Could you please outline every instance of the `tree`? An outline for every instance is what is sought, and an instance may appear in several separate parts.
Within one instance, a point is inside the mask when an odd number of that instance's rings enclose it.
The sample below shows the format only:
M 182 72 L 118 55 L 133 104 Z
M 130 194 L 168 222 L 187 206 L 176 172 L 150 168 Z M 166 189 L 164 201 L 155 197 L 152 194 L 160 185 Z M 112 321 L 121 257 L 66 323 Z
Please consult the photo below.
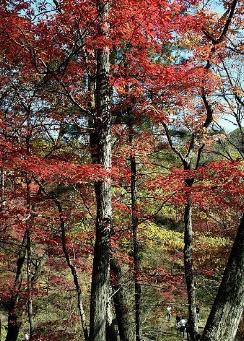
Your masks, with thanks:
M 236 236 L 220 286 L 205 327 L 201 340 L 206 341 L 222 340 L 231 341 L 235 338 L 241 317 L 243 312 L 244 296 L 243 284 L 244 282 L 244 214 L 241 219 L 239 227 Z
M 108 173 L 105 180 L 95 183 L 96 202 L 97 206 L 96 227 L 96 236 L 94 254 L 91 294 L 90 319 L 90 341 L 106 340 L 106 316 L 108 307 L 109 295 L 110 253 L 110 238 L 112 219 L 111 179 L 109 173 L 111 169 L 111 122 L 110 99 L 109 73 L 110 67 L 110 50 L 107 45 L 97 50 L 97 67 L 96 80 L 95 103 L 95 109 L 94 126 L 96 137 L 96 143 L 93 139 L 93 158 L 94 162 L 101 164 Z M 110 7 L 109 2 L 98 1 L 97 7 L 99 18 L 99 34 L 104 38 L 108 37 L 109 31 L 109 27 L 108 16 Z
M 38 318 L 45 295 L 42 283 L 47 283 L 47 301 L 50 297 L 50 285 L 55 293 L 50 306 L 60 314 L 62 328 L 64 319 L 69 327 L 66 335 L 61 329 L 54 332 L 52 338 L 73 337 L 77 333 L 76 328 L 83 329 L 87 340 L 104 340 L 110 337 L 105 328 L 114 323 L 112 297 L 121 338 L 129 339 L 132 333 L 125 327 L 131 302 L 123 302 L 134 286 L 136 339 L 142 338 L 144 324 L 155 325 L 154 316 L 146 316 L 144 307 L 151 298 L 155 313 L 164 300 L 183 292 L 182 283 L 182 249 L 180 216 L 184 210 L 185 236 L 185 268 L 188 295 L 191 338 L 196 339 L 197 330 L 196 323 L 192 253 L 193 232 L 192 215 L 200 220 L 201 208 L 219 219 L 217 210 L 221 207 L 230 213 L 230 220 L 242 210 L 236 201 L 242 198 L 240 175 L 232 163 L 213 162 L 204 155 L 213 138 L 209 129 L 218 106 L 212 99 L 220 87 L 231 88 L 240 108 L 241 95 L 228 71 L 228 52 L 237 49 L 226 38 L 235 37 L 240 25 L 240 4 L 236 0 L 224 2 L 225 12 L 222 17 L 213 17 L 199 1 L 136 0 L 100 1 L 81 0 L 75 1 L 33 1 L 4 1 L 0 6 L 0 58 L 0 92 L 1 196 L 1 242 L 4 246 L 0 259 L 4 283 L 9 283 L 7 295 L 1 292 L 4 304 L 14 324 L 9 324 L 9 332 L 15 340 L 22 331 L 16 320 L 28 322 L 32 337 L 43 337 L 46 322 L 52 331 L 55 324 L 47 319 L 38 325 Z M 86 328 L 81 298 L 82 289 L 85 285 L 84 308 L 89 300 L 87 280 L 90 276 L 92 258 L 86 248 L 86 242 L 94 253 L 90 305 L 90 337 Z M 48 262 L 43 268 L 40 283 L 32 278 L 42 254 L 48 254 Z M 120 289 L 122 272 L 130 284 L 126 294 Z M 214 72 L 222 63 L 224 68 L 218 77 Z M 129 233 L 133 229 L 133 245 L 131 253 Z M 114 195 L 113 220 L 112 224 L 112 191 Z M 59 308 L 64 303 L 70 306 L 68 310 Z M 128 127 L 128 111 L 133 118 Z M 126 271 L 133 268 L 134 279 Z M 70 301 L 64 297 L 67 292 L 71 293 Z M 171 269 L 175 266 L 178 272 L 176 276 Z M 237 181 L 238 186 L 231 184 L 230 180 Z M 228 79 L 221 83 L 224 74 Z M 82 260 L 87 256 L 86 267 Z M 66 290 L 59 290 L 62 284 Z

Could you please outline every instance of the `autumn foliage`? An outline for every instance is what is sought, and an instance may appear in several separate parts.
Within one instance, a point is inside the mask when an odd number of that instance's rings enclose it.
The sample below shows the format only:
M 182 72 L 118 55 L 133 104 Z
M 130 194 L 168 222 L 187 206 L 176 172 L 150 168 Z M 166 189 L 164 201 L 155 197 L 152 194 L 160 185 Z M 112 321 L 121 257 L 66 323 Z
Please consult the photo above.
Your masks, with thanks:
M 108 228 L 108 256 L 119 264 L 121 275 L 111 272 L 109 301 L 117 293 L 116 284 L 123 288 L 126 303 L 124 313 L 134 309 L 134 280 L 142 290 L 140 312 L 144 318 L 137 341 L 145 334 L 150 336 L 156 323 L 165 324 L 162 312 L 169 301 L 177 307 L 189 304 L 189 292 L 186 282 L 186 208 L 190 203 L 193 234 L 191 250 L 193 256 L 192 271 L 197 287 L 197 300 L 208 312 L 221 279 L 243 209 L 243 95 L 241 75 L 230 71 L 233 64 L 241 62 L 243 48 L 239 38 L 243 21 L 243 5 L 241 1 L 222 1 L 219 6 L 200 0 L 171 1 L 165 0 L 130 0 L 92 1 L 88 0 L 32 1 L 1 1 L 0 8 L 0 168 L 1 173 L 0 204 L 0 306 L 7 332 L 6 341 L 14 341 L 28 330 L 34 340 L 81 340 L 89 325 L 89 298 L 94 285 L 94 266 L 92 262 L 98 239 L 99 211 L 107 205 L 98 203 L 98 187 L 111 185 L 113 220 L 103 225 L 102 236 Z M 224 119 L 229 120 L 231 114 L 233 118 L 238 138 L 232 139 L 229 126 L 222 127 Z M 152 311 L 149 317 L 143 304 L 151 303 Z M 106 167 L 106 153 L 111 155 L 112 166 Z M 103 151 L 104 142 L 112 144 L 111 151 Z M 134 330 L 131 326 L 129 340 L 135 340 Z M 213 281 L 213 287 L 205 297 L 205 290 Z M 176 308 L 184 314 L 192 314 L 186 309 Z M 131 165 L 134 160 L 137 168 L 135 175 Z M 102 62 L 109 65 L 108 72 L 101 66 Z M 13 326 L 15 336 L 7 336 Z M 134 316 L 127 315 L 132 326 Z M 192 326 L 192 341 L 196 337 Z M 112 313 L 117 314 L 115 304 Z

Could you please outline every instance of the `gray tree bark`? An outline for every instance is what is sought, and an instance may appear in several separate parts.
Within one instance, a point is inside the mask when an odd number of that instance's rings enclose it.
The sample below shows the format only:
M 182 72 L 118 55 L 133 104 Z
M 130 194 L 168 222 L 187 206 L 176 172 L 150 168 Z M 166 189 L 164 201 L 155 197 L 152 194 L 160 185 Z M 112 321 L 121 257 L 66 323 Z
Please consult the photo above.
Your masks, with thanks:
M 7 333 L 5 341 L 16 341 L 18 337 L 19 332 L 22 322 L 22 315 L 23 311 L 20 312 L 18 308 L 19 293 L 21 286 L 22 282 L 23 268 L 26 256 L 27 244 L 27 232 L 25 231 L 18 255 L 16 273 L 14 286 L 13 291 L 14 292 L 8 302 L 4 303 L 4 307 L 8 310 L 8 318 Z
M 109 300 L 110 268 L 110 239 L 112 211 L 111 179 L 109 173 L 104 180 L 95 183 L 96 204 L 97 208 L 96 219 L 96 236 L 94 252 L 91 292 L 90 317 L 90 341 L 106 341 L 107 305 Z M 105 170 L 109 171 L 111 168 L 111 122 L 109 77 L 110 67 L 110 52 L 109 47 L 105 46 L 97 50 L 97 70 L 96 79 L 95 100 L 94 131 L 90 136 L 93 162 L 102 165 Z M 109 14 L 109 2 L 101 0 L 96 2 L 99 14 L 98 30 L 100 35 L 107 37 L 109 33 L 108 12 Z
M 32 212 L 33 208 L 31 201 L 30 187 L 31 181 L 28 175 L 26 175 L 26 203 L 28 215 L 28 219 L 26 221 L 26 226 L 27 242 L 26 246 L 27 252 L 27 286 L 28 296 L 27 303 L 28 321 L 29 325 L 30 341 L 33 339 L 34 330 L 33 309 L 32 287 L 32 271 L 31 267 L 32 261 L 31 238 L 31 233 L 33 220 L 33 216 Z M 28 139 L 27 147 L 28 153 L 29 151 L 29 141 Z
M 244 302 L 244 216 L 243 214 L 236 236 L 220 286 L 209 316 L 202 336 L 201 341 L 233 341 L 235 338 L 241 317 L 243 312 Z
M 188 321 L 189 325 L 190 339 L 193 341 L 197 339 L 198 331 L 198 323 L 196 311 L 196 296 L 195 283 L 193 269 L 193 261 L 192 242 L 193 238 L 192 219 L 192 200 L 190 194 L 189 194 L 185 208 L 184 217 L 185 230 L 184 233 L 184 257 L 185 279 L 187 288 L 188 302 Z
M 139 255 L 138 232 L 138 227 L 139 221 L 138 223 L 137 202 L 137 171 L 136 158 L 133 151 L 130 156 L 131 180 L 130 188 L 131 190 L 131 224 L 132 236 L 133 254 L 134 276 L 135 303 L 135 323 L 136 341 L 141 341 L 141 287 L 139 279 L 140 271 L 140 259 Z M 129 121 L 129 142 L 133 148 L 133 134 L 134 136 L 133 127 L 133 118 L 131 123 Z
M 112 258 L 110 263 L 111 265 L 111 272 L 113 275 L 114 282 L 112 283 L 113 295 L 113 299 L 114 303 L 115 311 L 118 327 L 120 339 L 122 341 L 129 341 L 130 339 L 130 325 L 128 315 L 128 308 L 126 304 L 125 299 L 124 290 L 122 280 L 123 276 L 121 268 L 118 262 L 113 258 Z
M 110 286 L 109 290 L 110 296 L 107 306 L 107 317 L 106 336 L 106 340 L 109 341 L 118 341 L 119 339 L 119 335 L 117 325 L 116 317 L 113 311 L 113 303 L 112 296 L 113 298 L 112 289 Z

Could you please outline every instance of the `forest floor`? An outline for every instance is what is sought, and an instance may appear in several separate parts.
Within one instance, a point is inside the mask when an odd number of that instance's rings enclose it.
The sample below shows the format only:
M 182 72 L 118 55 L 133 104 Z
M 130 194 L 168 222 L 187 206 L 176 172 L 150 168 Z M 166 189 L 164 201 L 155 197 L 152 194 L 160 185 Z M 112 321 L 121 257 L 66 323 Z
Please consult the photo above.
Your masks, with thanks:
M 157 329 L 155 328 L 147 332 L 145 329 L 143 332 L 143 341 L 180 341 L 187 340 L 187 338 L 186 333 L 184 339 L 181 335 L 177 335 L 177 332 L 175 326 L 175 318 L 172 318 L 169 322 L 165 319 L 161 326 L 158 327 L 161 327 Z M 1 325 L 0 340 L 1 341 L 5 340 L 6 334 L 6 329 L 3 327 L 7 324 L 7 320 L 5 315 L 0 312 Z M 205 321 L 206 320 L 200 320 L 199 324 L 199 328 L 200 334 L 202 330 L 203 332 L 203 328 Z
M 161 328 L 158 329 L 154 329 L 151 333 L 144 333 L 147 337 L 143 339 L 146 341 L 180 341 L 187 340 L 187 336 L 185 332 L 185 335 L 183 339 L 183 336 L 179 334 L 177 336 L 177 333 L 175 325 L 175 318 L 173 318 L 169 321 L 165 321 Z M 200 319 L 199 324 L 199 332 L 201 333 L 203 330 L 205 321 Z

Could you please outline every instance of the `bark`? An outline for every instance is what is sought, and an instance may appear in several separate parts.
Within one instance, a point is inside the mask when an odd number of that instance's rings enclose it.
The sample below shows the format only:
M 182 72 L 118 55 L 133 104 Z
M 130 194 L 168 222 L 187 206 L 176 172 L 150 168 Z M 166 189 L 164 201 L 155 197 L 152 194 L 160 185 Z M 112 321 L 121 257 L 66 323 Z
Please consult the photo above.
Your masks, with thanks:
M 5 170 L 2 168 L 1 167 L 0 180 L 1 195 L 0 210 L 2 210 L 4 206 L 5 194 Z
M 31 243 L 30 230 L 27 230 L 27 273 L 28 299 L 27 304 L 28 316 L 29 328 L 30 336 L 30 340 L 34 339 L 33 338 L 34 330 L 33 311 L 33 307 L 32 290 L 32 281 L 31 264 L 32 260 L 31 249 Z
M 34 329 L 33 317 L 32 296 L 32 288 L 35 281 L 37 280 L 40 273 L 40 269 L 43 264 L 44 257 L 35 268 L 35 271 L 32 275 L 31 262 L 32 264 L 31 243 L 31 228 L 33 224 L 33 220 L 34 218 L 32 213 L 33 207 L 31 204 L 30 187 L 29 188 L 31 181 L 26 174 L 26 203 L 27 213 L 26 224 L 26 228 L 20 248 L 18 255 L 16 273 L 14 285 L 13 289 L 13 293 L 9 301 L 6 305 L 8 310 L 8 329 L 5 341 L 17 341 L 19 332 L 22 322 L 23 307 L 27 304 L 28 315 L 28 319 L 30 331 L 30 341 L 33 337 Z M 22 282 L 24 264 L 27 256 L 27 286 L 28 298 L 20 300 L 20 293 Z M 27 149 L 29 152 L 29 138 L 27 138 Z
M 138 240 L 138 226 L 137 203 L 137 171 L 136 158 L 132 150 L 130 157 L 131 177 L 131 222 L 132 236 L 133 252 L 134 274 L 134 279 L 135 301 L 135 321 L 136 341 L 141 341 L 141 286 L 139 281 L 140 269 L 139 247 Z M 133 145 L 133 124 L 129 122 L 129 137 L 131 148 Z
M 243 311 L 244 303 L 244 214 L 241 220 L 233 246 L 229 258 L 219 289 L 202 336 L 201 341 L 234 341 Z
M 18 313 L 18 309 L 17 305 L 19 298 L 19 292 L 21 287 L 22 279 L 22 273 L 25 260 L 26 256 L 27 240 L 27 234 L 25 231 L 20 249 L 18 256 L 17 262 L 17 266 L 15 280 L 12 297 L 10 299 L 5 306 L 6 308 L 7 306 L 8 314 L 8 318 L 7 333 L 5 341 L 15 341 L 17 340 L 19 331 L 22 321 L 21 322 L 22 313 Z
M 111 267 L 111 271 L 113 279 L 112 287 L 113 295 L 113 299 L 114 303 L 115 311 L 118 327 L 120 339 L 122 341 L 129 341 L 130 337 L 130 333 L 128 313 L 128 308 L 126 304 L 122 280 L 123 277 L 121 268 L 118 262 L 113 258 L 112 258 L 110 263 Z
M 187 199 L 187 203 L 185 207 L 184 218 L 185 231 L 184 232 L 184 256 L 185 278 L 187 288 L 188 302 L 188 312 L 189 332 L 191 340 L 196 340 L 198 333 L 198 321 L 196 311 L 196 302 L 195 285 L 193 269 L 193 262 L 192 241 L 193 237 L 192 222 L 192 200 L 190 194 L 189 194 Z M 191 180 L 189 184 L 191 187 Z
M 196 311 L 196 304 L 195 285 L 193 267 L 193 259 L 192 244 L 193 238 L 192 215 L 192 200 L 190 190 L 194 182 L 194 178 L 190 178 L 185 180 L 185 184 L 190 191 L 186 193 L 187 197 L 187 201 L 185 206 L 184 217 L 184 264 L 185 278 L 187 290 L 188 300 L 188 310 L 189 328 L 190 340 L 195 341 L 198 337 L 198 323 Z M 169 144 L 171 148 L 174 152 L 180 159 L 185 170 L 187 171 L 192 169 L 192 159 L 196 140 L 196 136 L 193 132 L 192 134 L 187 153 L 185 156 L 178 150 L 174 144 L 168 128 L 166 124 L 164 124 L 165 131 Z M 203 127 L 207 128 L 210 123 L 212 116 L 212 110 L 205 96 L 206 114 L 206 120 Z M 195 169 L 198 168 L 204 144 L 199 148 L 197 155 L 196 165 Z
M 112 298 L 112 290 L 110 287 L 110 297 L 109 301 L 107 305 L 107 317 L 106 336 L 106 340 L 109 341 L 116 341 L 118 340 L 118 336 L 116 318 L 115 318 L 113 313 Z
M 22 317 L 23 311 L 22 307 L 26 305 L 26 299 L 20 299 L 19 293 L 21 288 L 23 268 L 25 262 L 28 245 L 27 247 L 28 240 L 27 235 L 27 230 L 24 235 L 22 243 L 17 262 L 17 267 L 14 290 L 15 293 L 12 296 L 10 300 L 7 304 L 8 308 L 8 318 L 7 335 L 5 341 L 17 341 L 20 328 L 22 324 Z M 31 287 L 35 283 L 39 276 L 41 272 L 41 270 L 46 258 L 46 254 L 44 254 L 36 265 L 34 274 L 31 277 Z
M 27 306 L 29 329 L 30 340 L 34 339 L 33 338 L 34 331 L 33 310 L 32 289 L 32 278 L 31 265 L 32 261 L 31 242 L 31 232 L 33 220 L 33 216 L 32 212 L 31 212 L 33 208 L 31 202 L 30 189 L 30 185 L 31 181 L 27 175 L 26 176 L 26 203 L 28 215 L 26 222 L 26 228 L 27 242 L 26 246 L 27 256 L 27 289 L 28 293 Z M 29 149 L 29 143 L 27 143 L 28 151 Z
M 8 326 L 7 335 L 5 341 L 17 341 L 18 336 L 21 325 L 22 324 L 16 313 L 14 303 L 10 310 L 8 314 Z
M 90 341 L 106 341 L 106 336 L 107 306 L 109 299 L 109 283 L 110 261 L 110 238 L 112 211 L 111 188 L 111 181 L 109 173 L 104 180 L 95 183 L 95 190 L 97 211 L 96 216 L 96 236 L 94 252 L 91 292 L 90 319 Z M 110 55 L 109 48 L 106 46 L 97 50 L 97 70 L 96 79 L 95 102 L 94 130 L 90 137 L 93 162 L 101 164 L 108 172 L 111 168 L 111 122 L 109 77 L 110 65 L 109 59 Z M 109 11 L 109 1 L 98 1 L 97 6 L 99 14 L 99 18 L 98 31 L 102 36 L 107 37 L 109 33 L 109 25 L 107 19 Z

